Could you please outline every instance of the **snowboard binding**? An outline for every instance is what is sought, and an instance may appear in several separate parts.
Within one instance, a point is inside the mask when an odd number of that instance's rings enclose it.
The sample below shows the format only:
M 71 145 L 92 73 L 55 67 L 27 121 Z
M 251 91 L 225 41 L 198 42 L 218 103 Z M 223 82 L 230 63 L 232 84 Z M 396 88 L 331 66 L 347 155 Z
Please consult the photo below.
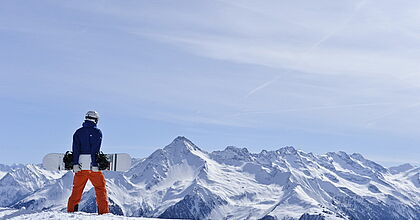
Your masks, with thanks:
M 73 155 L 71 151 L 67 151 L 64 156 L 63 159 L 63 161 L 65 165 L 65 169 L 68 170 L 72 170 L 73 168 Z

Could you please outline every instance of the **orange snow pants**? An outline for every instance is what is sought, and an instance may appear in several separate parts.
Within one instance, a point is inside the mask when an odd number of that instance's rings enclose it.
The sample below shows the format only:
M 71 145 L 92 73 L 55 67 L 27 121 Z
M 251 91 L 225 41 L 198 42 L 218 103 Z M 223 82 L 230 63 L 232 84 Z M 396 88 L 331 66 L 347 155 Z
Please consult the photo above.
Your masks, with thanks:
M 88 179 L 90 180 L 95 190 L 96 196 L 96 200 L 98 207 L 98 214 L 102 214 L 109 213 L 108 198 L 107 199 L 106 182 L 104 176 L 101 171 L 95 172 L 88 170 L 83 170 L 76 173 L 74 177 L 72 193 L 68 201 L 67 211 L 70 212 L 78 211 L 78 204 L 80 203 L 83 191 Z

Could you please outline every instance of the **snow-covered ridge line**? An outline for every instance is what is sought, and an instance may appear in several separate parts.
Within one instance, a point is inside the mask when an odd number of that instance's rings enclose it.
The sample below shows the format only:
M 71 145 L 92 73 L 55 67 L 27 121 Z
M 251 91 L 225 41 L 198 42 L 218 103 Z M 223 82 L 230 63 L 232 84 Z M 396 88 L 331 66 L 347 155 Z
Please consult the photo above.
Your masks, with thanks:
M 420 219 L 419 167 L 407 165 L 391 168 L 386 168 L 356 153 L 350 154 L 343 152 L 330 152 L 323 155 L 317 155 L 298 150 L 292 147 L 286 147 L 271 151 L 263 150 L 259 153 L 251 153 L 247 149 L 230 146 L 221 151 L 206 152 L 184 137 L 177 137 L 172 143 L 162 149 L 158 149 L 148 157 L 143 159 L 135 159 L 132 167 L 127 173 L 104 172 L 107 179 L 107 186 L 111 212 L 117 215 L 168 218 L 201 219 L 297 219 L 301 218 L 306 219 Z M 27 165 L 9 172 L 0 181 L 0 206 L 37 211 L 45 209 L 63 212 L 71 189 L 73 174 L 69 172 L 51 172 L 34 165 Z M 92 188 L 88 186 L 80 206 L 82 212 L 96 212 L 95 194 Z

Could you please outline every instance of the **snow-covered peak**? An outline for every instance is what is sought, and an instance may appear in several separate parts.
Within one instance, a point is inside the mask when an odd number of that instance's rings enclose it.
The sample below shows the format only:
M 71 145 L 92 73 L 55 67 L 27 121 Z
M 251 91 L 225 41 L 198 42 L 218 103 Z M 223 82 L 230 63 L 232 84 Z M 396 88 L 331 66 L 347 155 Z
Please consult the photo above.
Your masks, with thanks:
M 248 155 L 249 155 L 249 153 L 248 149 L 244 147 L 245 148 L 240 148 L 233 146 L 227 146 L 224 151 L 226 152 L 229 151 L 234 152 L 239 154 Z
M 381 164 L 376 163 L 373 161 L 367 159 L 360 154 L 358 153 L 354 153 L 350 155 L 351 158 L 356 160 L 360 162 L 363 165 L 377 172 L 379 172 L 383 173 L 387 172 L 387 169 L 380 165 Z
M 37 190 L 49 184 L 55 180 L 60 178 L 64 173 L 57 171 L 54 172 L 45 170 L 36 165 L 29 164 L 19 168 L 7 173 L 0 181 L 0 195 L 2 195 L 0 198 L 0 206 L 6 206 L 12 204 L 20 197 L 29 193 Z
M 179 136 L 173 140 L 171 144 L 167 145 L 163 150 L 170 152 L 190 151 L 194 151 L 199 150 L 201 151 L 201 149 L 196 146 L 193 142 L 186 138 L 182 136 Z
M 199 169 L 203 168 L 205 163 L 209 159 L 207 153 L 203 151 L 188 139 L 180 136 L 176 138 L 173 142 L 162 149 L 158 149 L 147 158 L 132 168 L 128 173 L 131 177 L 131 181 L 135 183 L 144 183 L 148 189 L 153 187 L 160 183 L 168 177 L 172 175 L 171 173 L 178 173 L 181 166 L 185 169 L 191 168 L 195 172 L 190 172 L 188 173 L 194 176 Z
M 7 173 L 17 169 L 25 167 L 25 165 L 21 164 L 14 164 L 10 165 L 0 164 L 0 179 L 2 179 Z
M 6 174 L 12 170 L 8 165 L 6 165 L 0 164 L 0 179 L 2 179 Z
M 0 184 L 15 183 L 23 185 L 27 187 L 31 190 L 37 189 L 42 186 L 42 182 L 48 181 L 60 178 L 62 175 L 62 173 L 57 171 L 56 172 L 52 171 L 47 171 L 36 165 L 28 164 L 19 169 L 16 169 L 6 174 L 4 178 L 0 180 Z
M 404 163 L 406 164 L 397 165 L 399 166 L 390 167 L 388 168 L 389 170 L 392 174 L 396 174 L 407 171 L 413 168 L 414 168 L 414 166 L 408 163 Z
M 24 164 L 19 164 L 15 163 L 11 165 L 1 164 L 0 165 L 0 171 L 10 171 L 16 169 L 21 168 L 25 166 Z
M 337 167 L 345 169 L 352 169 L 359 166 L 347 153 L 342 151 L 337 151 L 339 152 L 328 152 L 327 155 L 329 157 L 330 161 L 334 163 L 336 167 L 337 169 Z
M 240 165 L 244 162 L 253 161 L 253 157 L 247 148 L 240 148 L 232 146 L 228 146 L 222 151 L 213 151 L 211 154 L 211 158 L 222 164 L 226 164 L 238 166 Z
M 287 147 L 283 147 L 276 151 L 280 154 L 283 155 L 295 155 L 297 154 L 297 150 L 292 146 L 285 146 Z
M 338 157 L 346 160 L 351 160 L 350 156 L 345 152 L 343 151 L 339 151 L 337 152 L 328 152 L 327 155 L 334 158 L 334 157 Z
M 0 164 L 0 171 L 7 172 L 11 171 L 11 170 L 10 166 L 2 164 Z

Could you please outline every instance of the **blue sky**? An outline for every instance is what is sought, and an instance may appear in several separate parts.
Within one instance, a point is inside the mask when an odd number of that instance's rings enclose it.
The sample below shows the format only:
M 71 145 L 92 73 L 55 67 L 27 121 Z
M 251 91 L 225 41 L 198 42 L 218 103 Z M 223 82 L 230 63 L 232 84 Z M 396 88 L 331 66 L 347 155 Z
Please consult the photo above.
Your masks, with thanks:
M 40 163 L 43 155 L 50 152 L 63 152 L 70 149 L 72 133 L 81 125 L 85 111 L 96 109 L 102 116 L 99 126 L 104 134 L 102 150 L 106 152 L 127 152 L 136 157 L 144 157 L 169 143 L 178 135 L 186 136 L 206 151 L 219 150 L 229 145 L 248 148 L 251 152 L 259 152 L 263 149 L 271 150 L 290 145 L 308 152 L 321 153 L 332 151 L 360 152 L 368 158 L 387 166 L 407 162 L 419 164 L 420 148 L 420 64 L 420 2 L 403 0 L 397 4 L 391 0 L 297 1 L 183 1 L 48 1 L 5 0 L 0 3 L 0 120 L 0 163 Z

